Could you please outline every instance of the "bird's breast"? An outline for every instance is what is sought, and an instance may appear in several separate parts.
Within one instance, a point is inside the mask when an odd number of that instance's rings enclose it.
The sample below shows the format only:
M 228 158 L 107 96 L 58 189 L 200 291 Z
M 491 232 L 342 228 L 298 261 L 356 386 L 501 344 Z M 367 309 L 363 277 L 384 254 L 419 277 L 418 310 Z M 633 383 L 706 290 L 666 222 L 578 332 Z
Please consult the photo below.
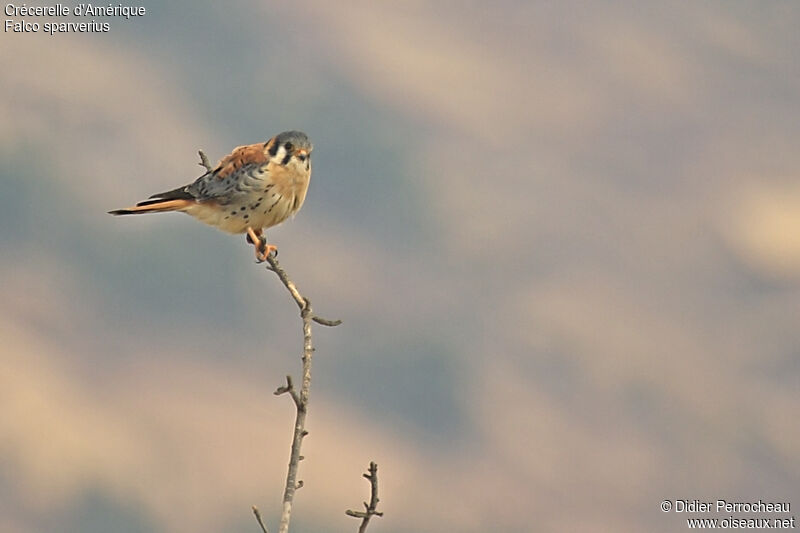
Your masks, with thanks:
M 268 228 L 279 224 L 298 211 L 304 202 L 309 182 L 310 173 L 290 167 L 270 164 L 263 170 L 253 172 L 238 180 L 232 191 L 213 201 L 199 201 L 186 209 L 185 212 L 205 223 L 230 233 L 244 233 L 249 228 Z

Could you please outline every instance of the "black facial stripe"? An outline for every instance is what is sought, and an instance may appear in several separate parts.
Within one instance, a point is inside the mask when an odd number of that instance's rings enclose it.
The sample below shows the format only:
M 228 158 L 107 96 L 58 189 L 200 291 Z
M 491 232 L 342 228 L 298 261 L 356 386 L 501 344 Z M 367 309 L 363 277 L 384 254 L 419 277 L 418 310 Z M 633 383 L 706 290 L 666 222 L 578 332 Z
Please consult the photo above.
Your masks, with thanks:
M 279 146 L 277 142 L 273 141 L 273 145 L 269 148 L 268 152 L 271 157 L 274 157 L 277 153 L 278 149 L 278 145 Z
M 287 153 L 283 159 L 281 163 L 281 165 L 287 165 L 288 163 L 291 159 L 292 155 L 289 153 Z

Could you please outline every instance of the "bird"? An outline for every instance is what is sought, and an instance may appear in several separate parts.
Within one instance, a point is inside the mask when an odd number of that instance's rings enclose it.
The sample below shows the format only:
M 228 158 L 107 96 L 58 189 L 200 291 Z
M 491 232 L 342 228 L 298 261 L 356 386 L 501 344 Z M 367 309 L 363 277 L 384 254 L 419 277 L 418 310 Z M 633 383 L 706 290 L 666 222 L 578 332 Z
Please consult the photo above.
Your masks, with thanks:
M 165 192 L 155 194 L 131 207 L 109 211 L 112 216 L 176 211 L 189 214 L 200 221 L 232 234 L 246 234 L 247 243 L 253 244 L 257 262 L 264 262 L 270 253 L 277 252 L 277 247 L 266 243 L 263 230 L 277 225 L 298 212 L 305 200 L 311 176 L 311 154 L 313 146 L 307 135 L 300 131 L 284 131 L 266 142 L 236 147 L 230 154 L 222 158 L 216 167 L 208 171 L 191 183 Z

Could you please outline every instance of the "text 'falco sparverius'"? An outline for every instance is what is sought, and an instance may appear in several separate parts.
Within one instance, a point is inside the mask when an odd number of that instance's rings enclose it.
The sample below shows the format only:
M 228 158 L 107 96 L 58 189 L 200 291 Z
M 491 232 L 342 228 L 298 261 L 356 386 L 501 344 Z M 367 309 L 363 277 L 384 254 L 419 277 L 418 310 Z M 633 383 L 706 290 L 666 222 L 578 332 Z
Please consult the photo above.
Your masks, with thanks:
M 298 131 L 288 131 L 279 134 L 266 142 L 238 147 L 220 161 L 216 168 L 207 172 L 192 183 L 172 190 L 156 194 L 132 207 L 110 211 L 111 215 L 120 215 L 175 211 L 184 212 L 205 223 L 230 233 L 246 233 L 248 242 L 254 243 L 256 258 L 260 261 L 277 248 L 262 241 L 263 230 L 281 223 L 300 209 L 305 199 L 311 175 L 311 154 L 313 147 L 306 134 Z

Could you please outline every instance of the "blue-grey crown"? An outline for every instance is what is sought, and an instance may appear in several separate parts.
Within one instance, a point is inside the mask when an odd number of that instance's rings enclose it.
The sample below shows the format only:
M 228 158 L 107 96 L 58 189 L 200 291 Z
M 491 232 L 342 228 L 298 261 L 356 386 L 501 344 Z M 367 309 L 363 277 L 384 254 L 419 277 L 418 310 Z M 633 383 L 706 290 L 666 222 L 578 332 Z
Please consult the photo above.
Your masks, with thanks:
M 304 149 L 310 152 L 312 150 L 313 146 L 310 140 L 306 134 L 300 131 L 286 131 L 276 135 L 276 144 L 279 146 L 289 143 L 296 149 Z

